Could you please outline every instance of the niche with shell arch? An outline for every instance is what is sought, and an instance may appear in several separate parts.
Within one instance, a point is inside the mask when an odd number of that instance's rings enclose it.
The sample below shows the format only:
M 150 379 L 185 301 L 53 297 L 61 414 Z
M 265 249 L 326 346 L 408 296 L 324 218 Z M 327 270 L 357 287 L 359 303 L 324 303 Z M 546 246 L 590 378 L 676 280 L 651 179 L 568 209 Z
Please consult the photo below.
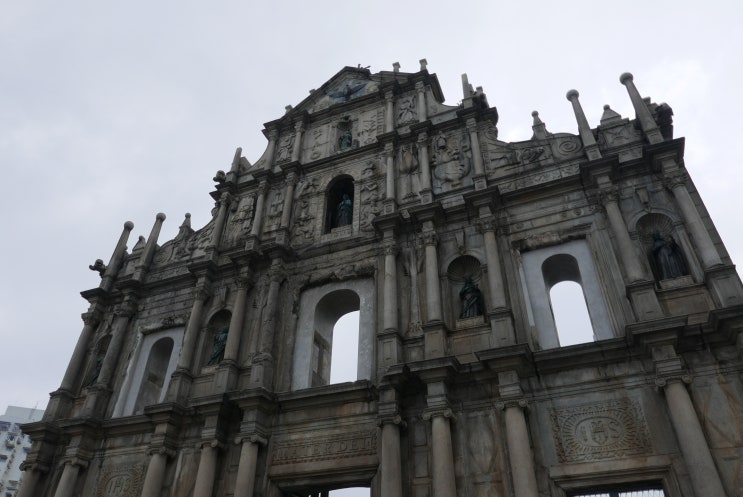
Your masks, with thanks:
M 677 277 L 689 275 L 689 262 L 686 255 L 680 246 L 680 241 L 673 222 L 668 216 L 658 213 L 650 213 L 641 217 L 636 224 L 637 233 L 645 255 L 651 268 L 655 280 L 659 282 L 665 279 L 670 279 L 666 270 L 660 267 L 656 251 L 662 251 L 672 252 L 671 258 L 675 259 L 670 263 L 674 266 L 673 270 Z M 656 232 L 660 238 L 660 242 L 655 238 Z M 659 243 L 665 244 L 663 247 L 658 246 Z
M 221 360 L 221 357 L 213 363 L 212 358 L 218 351 L 215 351 L 215 339 L 225 326 L 229 327 L 231 319 L 231 312 L 225 309 L 221 309 L 212 315 L 208 322 L 204 333 L 204 337 L 202 349 L 202 355 L 200 364 L 204 367 L 218 364 Z M 222 348 L 222 358 L 224 352 Z
M 354 199 L 354 179 L 349 175 L 344 174 L 336 177 L 329 183 L 326 192 L 325 217 L 325 224 L 324 233 L 329 233 L 334 229 L 353 225 L 354 216 L 357 210 Z
M 484 321 L 484 316 L 486 315 L 483 274 L 481 262 L 475 257 L 471 255 L 462 255 L 453 260 L 447 268 L 449 314 L 453 323 L 461 323 L 465 320 L 472 325 L 471 320 L 479 320 Z M 465 291 L 466 295 L 461 293 L 468 279 L 479 291 L 479 302 L 474 302 L 475 296 L 472 291 Z

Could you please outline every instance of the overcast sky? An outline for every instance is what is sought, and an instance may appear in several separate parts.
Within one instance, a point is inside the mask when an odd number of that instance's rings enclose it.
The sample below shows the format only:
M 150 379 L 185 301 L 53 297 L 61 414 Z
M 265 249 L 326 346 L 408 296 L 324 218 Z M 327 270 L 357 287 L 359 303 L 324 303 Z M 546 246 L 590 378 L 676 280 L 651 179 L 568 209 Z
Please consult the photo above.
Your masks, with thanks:
M 0 389 L 0 413 L 7 404 L 43 408 L 59 383 L 83 325 L 79 315 L 88 308 L 78 292 L 97 286 L 100 278 L 87 267 L 98 257 L 108 262 L 125 220 L 136 224 L 129 245 L 130 249 L 139 235 L 148 235 L 158 211 L 168 214 L 159 243 L 174 237 L 186 211 L 191 213 L 193 228 L 201 228 L 210 218 L 214 172 L 228 169 L 236 146 L 254 163 L 266 147 L 261 124 L 282 116 L 285 104 L 295 105 L 345 66 L 370 66 L 371 71 L 390 70 L 396 61 L 405 72 L 417 72 L 420 58 L 427 58 L 429 72 L 437 74 L 449 105 L 462 99 L 460 76 L 466 71 L 473 86 L 483 86 L 490 104 L 498 107 L 500 138 L 511 142 L 531 138 L 531 112 L 537 109 L 550 132 L 578 132 L 566 91 L 576 87 L 591 126 L 597 126 L 605 103 L 624 116 L 635 117 L 620 74 L 630 70 L 642 95 L 673 107 L 676 136 L 686 136 L 686 164 L 735 262 L 743 261 L 743 235 L 740 229 L 743 145 L 740 137 L 743 9 L 740 2 L 621 1 L 617 2 L 426 2 L 414 7 L 403 1 L 347 2 L 208 2 L 173 1 L 79 2 L 0 0 L 0 165 L 2 172 L 0 211 L 3 217 L 0 292 L 0 334 L 5 378 Z

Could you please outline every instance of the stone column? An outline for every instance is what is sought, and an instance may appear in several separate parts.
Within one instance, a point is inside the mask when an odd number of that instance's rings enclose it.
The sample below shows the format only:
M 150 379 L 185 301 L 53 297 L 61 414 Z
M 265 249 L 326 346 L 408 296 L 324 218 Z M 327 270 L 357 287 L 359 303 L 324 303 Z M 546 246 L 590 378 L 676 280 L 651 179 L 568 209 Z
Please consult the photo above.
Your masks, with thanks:
M 259 342 L 259 353 L 253 360 L 253 366 L 251 372 L 251 383 L 255 386 L 263 386 L 267 388 L 271 386 L 273 378 L 273 371 L 272 367 L 273 361 L 273 347 L 277 316 L 276 308 L 278 303 L 280 284 L 284 276 L 281 259 L 274 259 L 269 270 L 269 278 L 270 282 L 261 318 L 261 322 Z
M 612 232 L 619 246 L 619 255 L 623 265 L 627 273 L 627 277 L 630 283 L 644 280 L 646 279 L 639 261 L 632 241 L 618 205 L 618 190 L 614 187 L 608 187 L 600 190 L 599 195 L 606 212 Z
M 390 132 L 394 130 L 394 96 L 392 91 L 387 91 L 384 96 L 385 100 L 385 132 Z
M 248 437 L 238 437 L 235 441 L 236 444 L 241 444 L 241 450 L 235 485 L 235 490 L 234 497 L 252 497 L 254 492 L 256 470 L 259 446 L 266 445 L 267 441 L 257 435 L 253 435 Z
M 627 72 L 620 75 L 620 83 L 626 86 L 629 95 L 637 116 L 642 128 L 646 135 L 650 144 L 654 144 L 662 142 L 663 138 L 659 128 L 633 82 L 633 75 Z
M 509 459 L 512 475 L 515 495 L 521 497 L 538 497 L 538 491 L 532 453 L 530 448 L 528 431 L 523 410 L 527 406 L 526 401 L 522 400 L 509 402 L 502 406 L 505 412 L 505 420 Z
M 432 456 L 433 460 L 432 469 L 432 484 L 434 497 L 453 497 L 457 495 L 454 468 L 454 464 L 451 435 L 449 418 L 454 417 L 452 412 L 449 408 L 441 410 L 425 413 L 422 418 L 432 421 Z
M 84 326 L 77 343 L 59 389 L 72 392 L 77 380 L 85 359 L 92 334 L 100 321 L 100 312 L 94 311 L 90 311 L 82 314 Z
M 381 495 L 385 497 L 402 497 L 402 482 L 399 426 L 402 421 L 398 415 L 393 418 L 382 423 L 381 469 Z
M 579 94 L 577 90 L 572 89 L 567 92 L 566 97 L 571 103 L 575 114 L 579 129 L 579 133 L 583 144 L 586 155 L 589 160 L 594 160 L 602 158 L 599 149 L 594 137 L 594 136 L 578 98 Z
M 119 268 L 123 255 L 126 250 L 126 244 L 130 233 L 134 226 L 134 224 L 130 221 L 124 222 L 124 227 L 106 270 L 101 280 L 100 288 L 109 291 L 112 285 Z
M 496 237 L 496 222 L 495 218 L 491 217 L 482 220 L 480 224 L 483 236 L 488 274 L 488 287 L 490 295 L 490 302 L 492 310 L 507 308 L 507 303 L 504 288 L 499 254 Z
M 24 473 L 22 478 L 20 487 L 15 497 L 36 497 L 40 494 L 38 487 L 43 474 L 48 473 L 48 468 L 46 467 L 42 468 L 38 463 L 30 464 L 26 461 L 21 463 L 20 468 Z
M 160 497 L 161 492 L 164 479 L 168 456 L 170 451 L 164 448 L 160 448 L 152 451 L 150 460 L 147 469 L 140 497 Z
M 204 303 L 208 298 L 210 294 L 203 277 L 194 290 L 194 300 L 184 336 L 183 343 L 176 370 L 191 371 L 193 366 L 193 358 L 196 344 L 201 325 L 201 317 Z
M 194 486 L 193 497 L 211 497 L 214 484 L 214 480 L 216 469 L 218 454 L 219 442 L 215 440 L 203 443 L 201 450 L 201 456 L 197 472 L 196 479 Z
M 111 332 L 112 337 L 105 355 L 96 383 L 105 387 L 109 387 L 111 379 L 118 362 L 126 330 L 128 327 L 130 319 L 134 315 L 135 305 L 132 301 L 125 301 L 118 310 L 114 312 L 115 317 Z
M 268 133 L 269 143 L 267 147 L 267 152 L 266 159 L 264 167 L 265 170 L 271 170 L 274 164 L 274 158 L 275 154 L 276 142 L 278 137 L 278 133 L 276 129 L 271 129 Z
M 54 497 L 72 497 L 77 481 L 80 469 L 87 467 L 87 463 L 74 457 L 74 459 L 65 461 L 63 471 L 55 492 Z
M 217 249 L 221 238 L 227 214 L 227 208 L 230 202 L 230 194 L 227 192 L 223 192 L 220 197 L 218 213 L 214 225 L 210 243 L 210 247 Z
M 424 83 L 420 81 L 415 84 L 417 96 L 417 111 L 419 123 L 427 120 L 427 116 L 426 97 Z
M 668 407 L 669 414 L 679 445 L 682 454 L 686 463 L 692 485 L 697 496 L 726 496 L 725 492 L 700 423 L 695 411 L 692 401 L 683 383 L 691 384 L 691 378 L 686 372 L 680 359 L 672 345 L 667 344 L 652 347 L 652 357 L 655 364 L 656 374 L 656 385 L 663 389 Z
M 290 221 L 295 187 L 297 180 L 296 175 L 293 171 L 287 174 L 286 185 L 287 185 L 283 204 L 280 224 L 280 228 L 284 229 L 288 229 Z
M 481 176 L 485 174 L 482 155 L 480 148 L 479 139 L 477 131 L 477 122 L 473 117 L 466 120 L 466 127 L 469 134 L 470 140 L 474 163 L 474 176 Z
M 427 321 L 441 321 L 441 300 L 439 278 L 437 251 L 436 247 L 437 243 L 437 237 L 431 222 L 428 221 L 424 223 L 424 230 L 422 234 L 423 241 L 425 249 L 426 299 Z M 427 223 L 430 226 L 426 227 Z
M 383 325 L 385 331 L 392 330 L 397 330 L 398 326 L 397 264 L 396 263 L 397 247 L 391 232 L 385 234 L 385 239 L 383 243 L 383 248 L 385 256 L 384 278 Z
M 238 359 L 240 344 L 243 331 L 243 327 L 247 300 L 247 296 L 250 286 L 247 272 L 237 279 L 237 286 L 238 290 L 235 300 L 235 304 L 232 312 L 223 360 L 236 363 Z
M 423 132 L 418 135 L 417 145 L 418 143 L 418 156 L 421 173 L 420 174 L 420 181 L 421 195 L 425 191 L 430 192 L 432 188 L 431 181 L 431 175 L 428 154 L 428 137 L 427 133 Z
M 394 201 L 396 197 L 395 192 L 395 173 L 394 168 L 393 147 L 392 143 L 386 143 L 384 147 L 386 184 L 386 192 L 385 199 Z
M 304 122 L 296 122 L 295 125 L 295 133 L 293 146 L 292 151 L 292 161 L 298 161 L 300 157 L 304 126 Z
M 672 424 L 689 471 L 689 475 L 696 495 L 701 496 L 725 496 L 725 493 L 711 454 L 688 392 L 680 379 L 667 380 L 662 378 L 656 381 L 663 388 L 667 402 Z M 690 382 L 689 377 L 684 379 Z
M 251 236 L 258 238 L 261 232 L 263 217 L 263 212 L 267 188 L 266 182 L 262 181 L 259 185 L 257 191 L 257 197 L 252 228 L 251 231 Z
M 665 174 L 665 179 L 667 184 L 673 193 L 682 215 L 688 230 L 697 249 L 699 257 L 705 270 L 717 265 L 723 264 L 717 251 L 686 187 L 685 178 L 683 172 L 679 171 L 673 171 Z

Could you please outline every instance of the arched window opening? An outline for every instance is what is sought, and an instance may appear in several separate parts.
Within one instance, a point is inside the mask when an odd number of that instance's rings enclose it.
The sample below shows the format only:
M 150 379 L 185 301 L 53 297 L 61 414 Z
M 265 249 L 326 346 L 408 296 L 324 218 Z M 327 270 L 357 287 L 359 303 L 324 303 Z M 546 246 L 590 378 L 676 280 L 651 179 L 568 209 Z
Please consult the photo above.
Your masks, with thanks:
M 356 312 L 356 322 L 355 327 L 349 328 L 348 323 L 342 323 L 342 328 L 337 325 L 341 317 L 360 309 L 360 300 L 358 295 L 350 290 L 337 290 L 326 295 L 319 301 L 315 309 L 314 330 L 311 365 L 311 386 L 320 386 L 343 381 L 356 381 L 358 377 L 358 345 L 359 335 L 358 312 Z M 335 381 L 331 371 L 335 356 L 340 365 L 337 375 L 341 380 Z M 353 334 L 356 346 L 352 347 L 346 340 Z M 354 371 L 348 371 L 352 360 L 354 364 Z M 341 343 L 335 344 L 336 339 Z M 345 371 L 342 375 L 339 371 Z
M 569 254 L 556 254 L 546 259 L 542 265 L 542 271 L 546 287 L 549 293 L 550 307 L 560 346 L 590 342 L 594 340 L 594 333 L 582 284 L 581 275 L 577 260 Z
M 359 311 L 354 311 L 343 316 L 337 321 L 333 329 L 332 351 L 331 357 L 336 358 L 331 362 L 330 375 L 330 384 L 356 381 L 358 377 L 357 371 L 358 363 L 358 355 L 350 352 L 359 350 Z
M 563 281 L 554 285 L 549 292 L 551 306 L 559 339 L 560 345 L 565 346 L 594 341 L 594 335 L 582 287 L 578 283 L 571 281 Z
M 160 401 L 166 381 L 167 373 L 173 349 L 174 343 L 171 338 L 167 337 L 159 340 L 152 346 L 145 368 L 135 406 L 134 413 L 139 413 L 143 412 L 145 406 L 158 403 Z
M 354 203 L 354 181 L 352 177 L 348 176 L 341 176 L 332 181 L 329 186 L 327 193 L 325 229 L 325 233 L 330 233 L 332 229 L 352 225 L 353 221 Z

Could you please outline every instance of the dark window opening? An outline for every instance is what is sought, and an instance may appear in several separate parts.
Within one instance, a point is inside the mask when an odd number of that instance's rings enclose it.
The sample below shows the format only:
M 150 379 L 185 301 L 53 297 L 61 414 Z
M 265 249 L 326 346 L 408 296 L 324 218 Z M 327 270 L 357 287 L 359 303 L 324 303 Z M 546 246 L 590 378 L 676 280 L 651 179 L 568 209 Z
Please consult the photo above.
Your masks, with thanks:
M 596 487 L 591 490 L 580 490 L 567 493 L 568 497 L 665 497 L 665 493 L 660 482 L 649 483 L 645 482 L 636 484 L 625 484 L 618 486 L 614 486 Z

